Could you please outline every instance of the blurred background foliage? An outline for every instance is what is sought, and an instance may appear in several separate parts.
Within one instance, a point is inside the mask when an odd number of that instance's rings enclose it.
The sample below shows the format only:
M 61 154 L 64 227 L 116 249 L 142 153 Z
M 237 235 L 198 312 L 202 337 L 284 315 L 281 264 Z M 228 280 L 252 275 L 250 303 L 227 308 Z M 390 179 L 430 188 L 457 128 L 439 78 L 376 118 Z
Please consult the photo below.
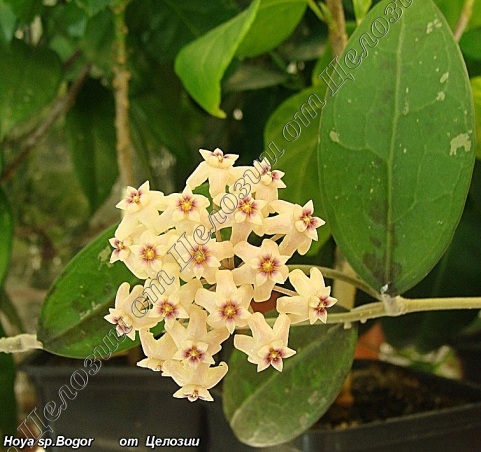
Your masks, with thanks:
M 186 45 L 247 9 L 252 2 L 243 0 L 0 0 L 0 323 L 9 334 L 35 330 L 36 319 L 44 292 L 69 260 L 98 233 L 119 220 L 119 213 L 114 207 L 126 182 L 136 186 L 149 179 L 152 187 L 167 193 L 182 189 L 187 176 L 200 161 L 198 148 L 218 148 L 240 155 L 239 164 L 251 164 L 277 132 L 274 127 L 299 107 L 298 93 L 311 88 L 317 76 L 331 60 L 327 25 L 320 20 L 316 1 L 297 2 L 296 8 L 266 18 L 237 57 L 233 56 L 221 78 L 221 110 L 226 113 L 223 120 L 208 113 L 191 98 L 175 71 L 175 59 Z M 480 295 L 481 168 L 478 161 L 465 211 L 448 252 L 425 280 L 405 295 L 418 297 Z M 425 351 L 454 341 L 460 331 L 478 317 L 476 312 L 418 314 L 402 319 L 383 321 L 388 339 L 395 345 L 413 344 Z M 131 180 L 125 180 L 116 148 L 115 76 L 123 67 L 129 75 L 129 120 L 131 143 Z M 478 137 L 481 133 L 481 1 L 476 0 L 470 22 L 460 42 L 471 80 L 476 105 Z M 296 201 L 319 194 L 317 177 L 306 177 L 301 161 L 307 150 L 315 148 L 317 137 L 317 126 L 305 133 L 296 153 L 278 167 L 287 170 L 288 200 Z M 453 30 L 457 25 L 464 0 L 435 0 Z M 308 260 L 317 264 L 332 264 L 333 244 L 327 233 Z M 348 33 L 356 28 L 355 10 L 352 0 L 344 0 Z M 14 373 L 12 362 L 0 356 L 1 375 L 7 379 Z M 281 2 L 270 0 L 262 4 L 275 10 Z M 122 44 L 126 51 L 125 64 L 118 56 Z M 256 40 L 265 43 L 265 48 L 254 52 Z M 15 402 L 0 394 L 12 409 Z M 4 424 L 0 430 L 10 431 L 12 426 Z M 355 1 L 356 6 L 371 3 Z

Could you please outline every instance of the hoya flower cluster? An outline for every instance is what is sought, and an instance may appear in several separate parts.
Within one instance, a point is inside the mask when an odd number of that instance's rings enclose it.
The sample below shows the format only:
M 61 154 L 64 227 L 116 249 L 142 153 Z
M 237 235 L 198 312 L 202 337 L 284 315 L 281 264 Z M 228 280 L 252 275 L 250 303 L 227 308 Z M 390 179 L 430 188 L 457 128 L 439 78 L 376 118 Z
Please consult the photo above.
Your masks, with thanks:
M 111 262 L 122 261 L 143 284 L 132 288 L 125 282 L 118 289 L 115 305 L 105 319 L 116 325 L 117 335 L 125 335 L 134 340 L 138 331 L 146 358 L 137 364 L 173 378 L 180 388 L 173 396 L 195 399 L 212 400 L 209 390 L 223 378 L 229 368 L 224 361 L 216 365 L 214 357 L 220 350 L 223 342 L 238 329 L 250 330 L 251 335 L 235 334 L 234 344 L 261 371 L 271 366 L 282 372 L 283 360 L 297 353 L 288 346 L 290 323 L 326 321 L 326 309 L 335 303 L 320 271 L 314 268 L 309 277 L 299 270 L 289 272 L 286 262 L 296 252 L 304 255 L 317 237 L 317 228 L 325 223 L 314 215 L 312 200 L 302 206 L 279 200 L 278 190 L 285 187 L 282 171 L 272 170 L 266 159 L 251 166 L 234 167 L 238 156 L 215 151 L 199 150 L 204 159 L 187 180 L 183 192 L 167 195 L 150 189 L 148 181 L 137 189 L 128 186 L 126 197 L 116 205 L 126 213 L 110 242 L 113 247 Z M 289 279 L 299 295 L 277 299 L 278 317 L 271 328 L 262 314 L 255 311 L 256 304 L 268 300 L 276 286 Z M 163 321 L 165 333 L 158 340 L 150 330 Z M 248 243 L 256 235 L 258 246 Z

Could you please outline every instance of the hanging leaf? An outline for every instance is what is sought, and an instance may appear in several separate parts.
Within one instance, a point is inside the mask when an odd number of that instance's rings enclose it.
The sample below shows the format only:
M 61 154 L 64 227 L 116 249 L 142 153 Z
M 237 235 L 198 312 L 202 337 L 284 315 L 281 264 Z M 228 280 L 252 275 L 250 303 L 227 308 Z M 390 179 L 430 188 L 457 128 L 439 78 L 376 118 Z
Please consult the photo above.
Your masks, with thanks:
M 235 434 L 240 441 L 254 447 L 275 446 L 293 439 L 311 427 L 327 410 L 337 396 L 352 365 L 357 334 L 356 329 L 344 329 L 342 325 L 316 325 L 307 327 L 290 327 L 289 347 L 297 351 L 296 355 L 286 360 L 282 373 L 270 368 L 258 374 L 256 366 L 248 362 L 245 354 L 235 349 L 229 362 L 229 371 L 224 380 L 223 389 L 224 412 Z
M 402 17 L 396 22 L 388 21 L 399 16 L 392 3 L 382 2 L 373 9 L 354 33 L 339 61 L 354 79 L 333 87 L 322 114 L 319 153 L 319 175 L 323 208 L 335 240 L 354 269 L 373 289 L 380 291 L 386 284 L 389 295 L 403 293 L 423 278 L 441 257 L 449 244 L 462 212 L 469 186 L 475 155 L 474 115 L 470 85 L 463 59 L 444 18 L 431 0 L 413 2 L 401 8 Z
M 55 97 L 62 75 L 62 70 L 60 61 L 54 52 L 42 47 L 30 47 L 19 41 L 13 41 L 9 47 L 0 47 L 0 140 L 18 123 L 31 117 Z
M 98 82 L 90 80 L 84 86 L 77 98 L 75 106 L 70 110 L 66 117 L 67 132 L 69 139 L 69 148 L 71 152 L 76 173 L 83 191 L 89 202 L 92 214 L 107 199 L 118 176 L 118 169 L 116 157 L 115 143 L 116 139 L 114 124 L 115 109 L 111 92 L 101 86 Z
M 209 113 L 223 119 L 227 115 L 220 109 L 221 93 L 220 83 L 225 71 L 232 60 L 240 44 L 247 33 L 256 16 L 260 0 L 255 0 L 246 10 L 227 22 L 215 28 L 182 49 L 175 60 L 175 71 L 181 79 L 185 87 L 193 98 Z
M 51 287 L 47 295 L 41 311 L 38 325 L 37 336 L 44 346 L 45 350 L 59 355 L 78 358 L 84 358 L 92 353 L 93 349 L 116 335 L 113 325 L 107 322 L 103 317 L 109 313 L 109 308 L 114 306 L 115 295 L 121 283 L 127 282 L 133 285 L 139 283 L 123 263 L 119 262 L 113 264 L 109 262 L 112 249 L 107 240 L 115 235 L 116 224 L 105 231 L 95 239 L 69 262 L 63 272 Z M 120 351 L 131 348 L 139 344 L 138 338 L 135 342 L 126 338 L 117 342 L 110 350 Z
M 247 57 L 252 58 L 273 49 L 283 42 L 294 30 L 303 16 L 307 6 L 307 1 L 291 0 L 261 0 L 259 8 L 256 17 L 244 39 L 237 50 L 236 55 L 241 58 Z
M 316 215 L 323 217 L 317 173 L 317 144 L 318 126 L 322 108 L 324 104 L 325 86 L 308 88 L 290 97 L 279 106 L 269 118 L 264 131 L 264 145 L 267 150 L 270 143 L 274 143 L 277 148 L 284 152 L 275 166 L 286 174 L 283 178 L 287 188 L 280 190 L 280 197 L 288 201 L 303 205 L 312 198 Z M 329 226 L 325 225 L 318 229 L 319 239 L 316 246 L 321 246 L 330 236 Z M 267 151 L 267 157 L 271 151 Z

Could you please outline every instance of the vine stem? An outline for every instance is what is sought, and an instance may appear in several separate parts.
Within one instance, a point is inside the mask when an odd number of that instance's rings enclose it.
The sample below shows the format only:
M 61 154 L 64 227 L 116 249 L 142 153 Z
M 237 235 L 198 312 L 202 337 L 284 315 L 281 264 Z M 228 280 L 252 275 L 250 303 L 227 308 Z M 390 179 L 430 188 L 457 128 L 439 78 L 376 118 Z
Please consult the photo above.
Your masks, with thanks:
M 121 183 L 124 186 L 134 186 L 134 180 L 132 167 L 131 146 L 129 115 L 129 82 L 131 75 L 127 68 L 127 63 L 126 38 L 128 30 L 125 24 L 125 9 L 129 0 L 124 0 L 113 8 L 115 28 L 115 49 L 116 57 L 115 62 L 113 83 L 115 103 L 116 151 Z
M 347 44 L 348 38 L 346 30 L 345 18 L 342 0 L 326 0 L 326 4 L 332 16 L 332 21 L 329 22 L 329 39 L 334 56 L 339 57 Z
M 471 18 L 473 10 L 474 2 L 476 0 L 465 0 L 463 6 L 456 28 L 454 32 L 454 37 L 457 43 L 459 42 Z
M 0 338 L 0 353 L 12 353 L 23 352 L 36 349 L 43 349 L 43 344 L 38 341 L 36 334 L 22 334 L 12 337 Z

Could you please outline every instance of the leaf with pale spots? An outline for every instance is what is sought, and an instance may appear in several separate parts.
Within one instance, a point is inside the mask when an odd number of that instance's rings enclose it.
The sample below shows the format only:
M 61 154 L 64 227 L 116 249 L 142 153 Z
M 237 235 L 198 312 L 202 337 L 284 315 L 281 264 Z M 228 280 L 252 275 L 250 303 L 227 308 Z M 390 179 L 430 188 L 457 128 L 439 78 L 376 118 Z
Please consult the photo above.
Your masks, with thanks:
M 80 358 L 90 355 L 95 347 L 108 345 L 111 352 L 118 352 L 139 345 L 138 334 L 135 341 L 121 337 L 118 342 L 112 340 L 117 334 L 108 334 L 114 329 L 113 325 L 105 321 L 104 317 L 114 305 L 115 296 L 121 283 L 126 282 L 132 285 L 140 283 L 125 266 L 121 261 L 111 265 L 109 260 L 112 250 L 107 239 L 113 237 L 118 225 L 114 225 L 98 236 L 69 262 L 60 276 L 51 286 L 41 310 L 37 331 L 38 338 L 43 343 L 45 350 L 59 355 Z
M 223 391 L 224 412 L 235 434 L 242 442 L 255 447 L 275 446 L 291 440 L 301 434 L 314 424 L 327 410 L 339 392 L 352 363 L 357 335 L 356 328 L 344 329 L 342 325 L 316 325 L 307 327 L 291 327 L 288 347 L 298 352 L 293 356 L 284 360 L 282 373 L 270 368 L 258 373 L 255 365 L 248 362 L 246 355 L 235 349 L 229 361 L 229 372 L 224 380 Z
M 413 1 L 407 8 L 399 6 L 402 16 L 398 21 L 389 22 L 397 17 L 391 10 L 393 2 L 383 1 L 373 8 L 352 36 L 339 60 L 355 80 L 347 80 L 334 95 L 328 96 L 321 120 L 318 154 L 319 181 L 324 212 L 334 238 L 348 261 L 361 278 L 378 292 L 385 284 L 390 295 L 402 294 L 422 279 L 443 255 L 450 242 L 461 215 L 469 187 L 475 153 L 475 129 L 472 96 L 467 72 L 459 49 L 443 16 L 431 0 Z M 379 25 L 383 20 L 388 30 L 371 48 L 360 38 L 365 33 L 381 35 Z M 348 70 L 346 64 L 352 64 L 358 64 L 356 69 Z M 359 64 L 363 50 L 361 40 L 367 53 Z M 350 59 L 356 51 L 357 58 Z

